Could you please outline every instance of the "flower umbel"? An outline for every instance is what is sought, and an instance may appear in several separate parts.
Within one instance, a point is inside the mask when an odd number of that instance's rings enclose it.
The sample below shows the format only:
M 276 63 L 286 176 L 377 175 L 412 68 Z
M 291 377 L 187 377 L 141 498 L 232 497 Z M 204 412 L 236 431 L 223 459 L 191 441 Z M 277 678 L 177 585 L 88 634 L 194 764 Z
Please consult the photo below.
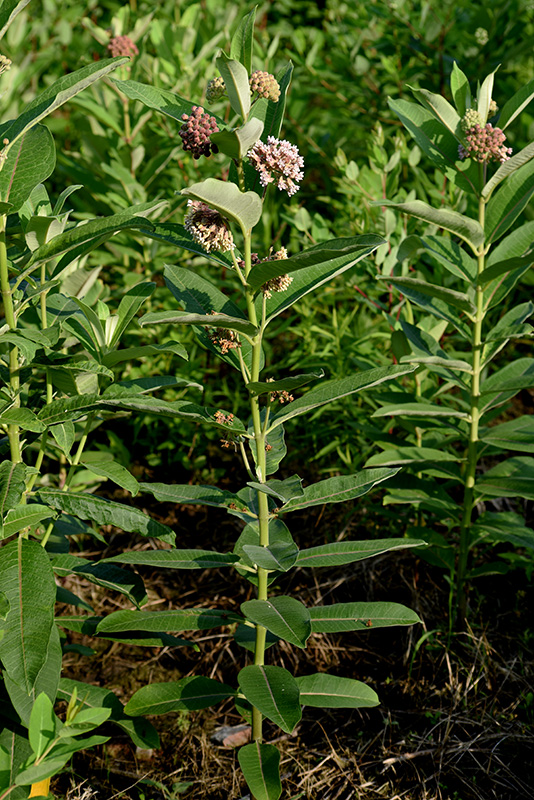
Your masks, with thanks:
M 12 61 L 7 57 L 3 55 L 0 55 L 0 75 L 9 70 L 12 64 Z
M 111 57 L 124 56 L 132 57 L 138 55 L 139 51 L 136 45 L 131 38 L 123 34 L 122 36 L 112 37 L 109 42 L 107 48 Z
M 488 162 L 492 160 L 502 163 L 508 160 L 512 152 L 512 148 L 508 148 L 504 144 L 506 137 L 503 131 L 499 128 L 494 128 L 489 122 L 483 127 L 477 123 L 466 131 L 467 146 L 460 144 L 458 148 L 459 158 L 463 160 L 470 157 L 481 163 Z
M 206 93 L 206 98 L 207 102 L 211 104 L 221 98 L 225 92 L 225 85 L 224 81 L 222 77 L 218 76 L 209 81 L 207 86 Z
M 253 72 L 249 80 L 250 90 L 253 95 L 255 91 L 258 95 L 258 96 L 274 102 L 278 102 L 280 95 L 280 86 L 273 75 L 265 71 L 256 70 L 258 71 Z
M 201 201 L 189 200 L 188 205 L 189 209 L 184 220 L 184 226 L 198 244 L 208 253 L 212 251 L 226 252 L 234 249 L 235 245 L 231 232 L 227 226 L 227 222 L 217 210 L 211 208 Z
M 287 141 L 277 139 L 273 136 L 269 136 L 266 143 L 258 141 L 249 152 L 248 156 L 255 169 L 259 172 L 261 186 L 266 187 L 269 183 L 276 182 L 278 189 L 287 191 L 289 198 L 299 190 L 298 182 L 304 177 L 302 170 L 304 163 L 303 159 L 299 154 L 298 148 Z
M 179 135 L 182 139 L 183 149 L 192 153 L 194 158 L 197 159 L 204 155 L 209 157 L 212 152 L 217 153 L 218 149 L 210 140 L 210 135 L 220 130 L 214 117 L 204 112 L 203 108 L 199 106 L 192 106 L 191 115 L 183 114 L 182 116 L 183 124 L 179 131 Z
M 482 118 L 478 111 L 472 108 L 467 110 L 465 114 L 461 120 L 461 128 L 464 133 L 477 124 L 482 125 Z

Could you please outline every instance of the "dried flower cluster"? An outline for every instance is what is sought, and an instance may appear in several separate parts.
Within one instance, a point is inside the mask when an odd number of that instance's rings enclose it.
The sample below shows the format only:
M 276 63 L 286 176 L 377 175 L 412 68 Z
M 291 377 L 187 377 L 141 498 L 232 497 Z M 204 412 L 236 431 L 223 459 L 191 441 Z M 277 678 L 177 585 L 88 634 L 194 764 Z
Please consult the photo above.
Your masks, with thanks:
M 208 82 L 206 93 L 206 98 L 207 102 L 211 104 L 221 98 L 225 92 L 225 85 L 224 80 L 221 76 L 217 76 Z
M 494 128 L 489 122 L 483 127 L 477 123 L 466 131 L 467 146 L 460 144 L 458 150 L 460 159 L 464 159 L 470 157 L 477 161 L 482 163 L 494 160 L 502 164 L 509 159 L 512 149 L 505 146 L 506 137 L 503 131 L 499 128 Z
M 190 151 L 195 159 L 218 152 L 218 148 L 210 140 L 211 134 L 220 130 L 214 117 L 204 112 L 203 108 L 199 106 L 192 106 L 191 115 L 183 114 L 182 116 L 183 124 L 179 131 L 179 135 L 182 140 L 183 150 Z
M 234 414 L 230 413 L 226 414 L 223 411 L 217 410 L 214 415 L 215 421 L 219 424 L 231 424 L 234 419 Z
M 259 97 L 264 98 L 273 102 L 278 102 L 280 95 L 280 86 L 273 75 L 265 71 L 256 70 L 258 71 L 253 72 L 249 80 L 251 94 L 257 93 Z
M 12 64 L 12 61 L 7 57 L 3 55 L 0 55 L 0 75 L 5 72 L 9 70 Z
M 109 42 L 107 48 L 111 57 L 125 56 L 132 57 L 139 55 L 139 51 L 136 45 L 131 38 L 123 34 L 122 36 L 112 37 Z
M 268 136 L 267 143 L 258 141 L 248 153 L 248 157 L 260 175 L 260 183 L 264 187 L 275 181 L 278 189 L 287 191 L 289 198 L 299 190 L 298 182 L 304 177 L 302 170 L 304 163 L 303 159 L 299 154 L 298 148 L 285 140 L 279 140 L 272 136 Z
M 213 329 L 206 329 L 211 342 L 220 348 L 222 354 L 227 354 L 230 350 L 239 348 L 241 347 L 241 343 L 236 332 L 229 329 L 219 328 Z
M 232 250 L 235 246 L 231 232 L 225 219 L 219 212 L 201 201 L 189 200 L 188 205 L 189 209 L 184 219 L 184 226 L 196 242 L 208 253 L 212 251 L 226 252 Z

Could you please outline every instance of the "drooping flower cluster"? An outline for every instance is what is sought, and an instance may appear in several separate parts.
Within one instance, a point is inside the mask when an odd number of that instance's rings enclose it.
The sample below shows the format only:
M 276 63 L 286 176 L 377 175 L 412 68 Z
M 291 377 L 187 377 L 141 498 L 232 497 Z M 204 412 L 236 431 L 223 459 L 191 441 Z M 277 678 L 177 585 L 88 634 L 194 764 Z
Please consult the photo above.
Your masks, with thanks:
M 215 421 L 219 424 L 231 424 L 234 419 L 234 414 L 231 413 L 225 414 L 222 410 L 217 410 L 214 415 Z
M 266 299 L 270 299 L 273 292 L 281 292 L 288 289 L 294 278 L 288 274 L 284 274 L 271 279 L 262 285 L 262 291 Z M 286 260 L 288 256 L 286 248 L 282 247 L 280 250 L 269 255 L 264 261 L 271 261 Z
M 265 71 L 258 70 L 253 72 L 249 80 L 251 94 L 257 93 L 259 97 L 264 98 L 273 102 L 278 102 L 280 95 L 280 86 L 273 75 Z
M 201 201 L 189 200 L 188 205 L 189 209 L 184 219 L 184 226 L 195 241 L 208 253 L 212 251 L 226 252 L 234 249 L 235 245 L 232 234 L 224 217 L 217 211 Z
M 12 61 L 7 57 L 3 55 L 0 55 L 0 75 L 9 70 L 12 64 Z
M 183 125 L 178 132 L 182 140 L 184 150 L 190 151 L 195 159 L 205 156 L 210 156 L 211 152 L 218 153 L 218 148 L 210 140 L 210 135 L 220 130 L 214 117 L 204 112 L 203 108 L 199 106 L 192 106 L 191 115 L 182 114 Z
M 258 141 L 248 153 L 248 157 L 257 171 L 259 172 L 261 185 L 265 187 L 275 181 L 278 189 L 287 191 L 289 198 L 299 190 L 298 182 L 304 177 L 302 170 L 304 163 L 303 159 L 299 154 L 298 148 L 285 140 L 279 140 L 272 136 L 268 136 L 267 143 Z
M 217 76 L 208 82 L 206 93 L 206 98 L 207 102 L 211 104 L 221 98 L 225 91 L 225 85 L 224 80 L 221 76 Z
M 494 128 L 489 122 L 483 127 L 477 123 L 466 131 L 467 146 L 460 144 L 458 150 L 460 159 L 471 158 L 481 163 L 488 162 L 494 160 L 502 164 L 509 159 L 513 149 L 505 146 L 506 137 L 503 131 L 499 128 Z
M 139 51 L 136 45 L 131 38 L 125 35 L 114 37 L 112 37 L 109 42 L 107 48 L 111 57 L 125 56 L 132 57 L 139 55 Z
M 206 328 L 207 333 L 209 338 L 212 343 L 220 348 L 222 354 L 226 354 L 229 350 L 240 348 L 241 346 L 238 335 L 235 331 L 223 328 Z M 211 315 L 218 313 L 212 310 Z

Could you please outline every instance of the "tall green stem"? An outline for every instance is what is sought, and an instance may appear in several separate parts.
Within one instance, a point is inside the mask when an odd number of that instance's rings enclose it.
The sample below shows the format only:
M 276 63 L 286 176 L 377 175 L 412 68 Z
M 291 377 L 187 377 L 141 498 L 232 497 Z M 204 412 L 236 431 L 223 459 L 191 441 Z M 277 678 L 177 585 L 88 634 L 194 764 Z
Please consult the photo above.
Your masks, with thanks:
M 11 287 L 9 281 L 9 272 L 6 242 L 6 215 L 0 215 L 0 284 L 6 322 L 12 332 L 16 331 L 17 325 Z M 20 407 L 19 351 L 15 344 L 9 344 L 9 380 L 14 409 Z M 18 425 L 13 424 L 8 426 L 8 437 L 10 445 L 11 461 L 16 462 L 21 462 L 22 458 L 20 442 L 20 430 Z
M 481 277 L 485 267 L 485 248 L 482 244 L 479 249 L 477 260 L 476 297 L 476 310 L 473 327 L 472 348 L 472 366 L 470 400 L 470 425 L 464 486 L 463 512 L 460 530 L 460 545 L 456 581 L 456 597 L 457 621 L 462 624 L 465 619 L 467 600 L 466 581 L 471 541 L 471 526 L 475 495 L 474 491 L 478 456 L 479 425 L 480 411 L 479 407 L 482 342 L 482 327 L 484 319 L 484 301 Z M 485 199 L 479 198 L 479 224 L 484 228 L 485 220 Z

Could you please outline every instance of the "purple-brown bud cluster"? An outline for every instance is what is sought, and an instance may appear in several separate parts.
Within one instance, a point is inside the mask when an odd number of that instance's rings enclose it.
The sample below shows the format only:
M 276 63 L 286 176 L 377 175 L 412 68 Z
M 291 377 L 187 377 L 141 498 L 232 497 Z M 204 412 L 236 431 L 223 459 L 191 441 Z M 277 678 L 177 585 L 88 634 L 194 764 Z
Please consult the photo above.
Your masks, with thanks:
M 494 128 L 489 122 L 483 127 L 477 123 L 466 131 L 466 146 L 460 144 L 458 150 L 460 159 L 472 158 L 481 163 L 488 162 L 493 160 L 502 164 L 509 159 L 513 149 L 504 145 L 506 137 L 503 131 L 499 128 Z
M 203 108 L 199 106 L 192 106 L 191 115 L 183 114 L 182 116 L 183 124 L 179 131 L 183 144 L 183 149 L 191 152 L 195 159 L 218 152 L 218 148 L 210 140 L 211 134 L 220 131 L 215 118 L 204 112 Z
M 264 98 L 273 102 L 278 102 L 280 95 L 280 86 L 273 75 L 265 71 L 256 70 L 258 71 L 253 72 L 249 80 L 251 94 L 257 93 L 259 97 Z
M 111 57 L 125 56 L 132 57 L 139 55 L 139 51 L 136 45 L 131 38 L 125 35 L 114 37 L 112 37 L 109 42 L 107 48 Z

